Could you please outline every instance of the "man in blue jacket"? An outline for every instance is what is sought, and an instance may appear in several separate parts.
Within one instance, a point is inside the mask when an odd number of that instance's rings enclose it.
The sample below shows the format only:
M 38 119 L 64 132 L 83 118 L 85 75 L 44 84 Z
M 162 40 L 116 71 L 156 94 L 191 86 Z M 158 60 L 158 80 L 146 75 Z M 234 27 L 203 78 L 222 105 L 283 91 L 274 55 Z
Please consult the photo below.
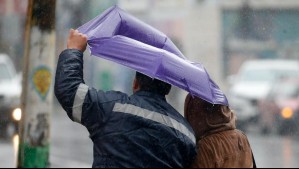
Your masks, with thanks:
M 134 95 L 130 96 L 120 92 L 112 91 L 106 92 L 88 87 L 84 82 L 83 77 L 83 54 L 87 45 L 87 37 L 76 30 L 71 30 L 68 39 L 67 49 L 60 54 L 57 69 L 55 81 L 55 94 L 63 108 L 67 113 L 70 119 L 81 124 L 87 128 L 94 145 L 94 158 L 93 167 L 124 167 L 128 168 L 147 167 L 152 167 L 156 168 L 165 167 L 188 167 L 196 155 L 195 139 L 193 130 L 186 120 L 173 107 L 167 103 L 165 96 L 170 92 L 171 85 L 144 75 L 140 73 L 136 73 L 136 77 L 133 84 Z

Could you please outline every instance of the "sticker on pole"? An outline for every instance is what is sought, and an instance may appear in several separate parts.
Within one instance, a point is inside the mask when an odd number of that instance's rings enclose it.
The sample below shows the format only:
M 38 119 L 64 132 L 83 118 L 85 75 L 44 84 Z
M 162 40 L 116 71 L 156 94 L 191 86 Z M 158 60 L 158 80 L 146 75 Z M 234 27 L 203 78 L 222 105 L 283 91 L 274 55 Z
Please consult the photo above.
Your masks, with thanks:
M 45 66 L 41 66 L 39 67 L 33 71 L 32 78 L 33 86 L 35 90 L 42 100 L 45 101 L 50 89 L 51 84 L 52 80 L 52 75 L 50 69 Z

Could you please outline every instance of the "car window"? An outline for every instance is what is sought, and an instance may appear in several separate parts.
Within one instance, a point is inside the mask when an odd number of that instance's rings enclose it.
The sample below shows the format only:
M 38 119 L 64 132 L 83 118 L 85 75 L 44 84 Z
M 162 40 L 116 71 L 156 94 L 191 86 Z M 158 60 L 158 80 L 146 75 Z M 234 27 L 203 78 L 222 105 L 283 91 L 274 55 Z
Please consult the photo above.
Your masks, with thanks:
M 249 71 L 244 71 L 241 76 L 241 81 L 252 82 L 250 81 L 254 82 L 271 81 L 272 81 L 276 78 L 275 77 L 273 73 L 270 72 L 272 71 L 266 70 L 247 70 Z
M 4 64 L 0 64 L 0 81 L 7 80 L 11 79 L 12 77 L 10 72 L 9 71 L 8 67 Z
M 298 72 L 294 70 L 272 70 L 268 69 L 270 70 L 248 70 L 243 72 L 241 76 L 241 81 L 250 82 L 273 82 L 279 79 L 293 77 L 298 76 Z

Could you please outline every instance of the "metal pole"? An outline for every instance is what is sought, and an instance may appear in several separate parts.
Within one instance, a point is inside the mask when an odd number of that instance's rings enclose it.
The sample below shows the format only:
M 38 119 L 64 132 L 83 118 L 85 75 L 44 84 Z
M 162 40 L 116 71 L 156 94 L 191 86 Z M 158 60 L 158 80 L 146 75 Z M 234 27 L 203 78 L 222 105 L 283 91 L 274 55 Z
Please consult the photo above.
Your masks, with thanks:
M 21 102 L 22 106 L 23 116 L 20 126 L 20 141 L 17 164 L 17 168 L 44 168 L 49 167 L 50 127 L 50 115 L 52 111 L 53 95 L 53 76 L 55 68 L 55 14 L 56 0 L 29 0 L 26 26 L 25 37 L 24 68 L 23 66 L 23 88 Z

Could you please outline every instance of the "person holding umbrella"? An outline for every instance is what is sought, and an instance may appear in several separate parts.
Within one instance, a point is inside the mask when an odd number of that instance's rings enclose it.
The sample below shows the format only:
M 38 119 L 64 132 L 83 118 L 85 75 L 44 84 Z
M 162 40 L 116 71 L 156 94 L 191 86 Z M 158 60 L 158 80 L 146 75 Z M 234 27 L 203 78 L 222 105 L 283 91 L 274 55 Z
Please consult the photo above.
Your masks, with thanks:
M 186 118 L 192 126 L 195 133 L 197 143 L 197 147 L 198 153 L 196 158 L 191 167 L 198 168 L 256 168 L 256 166 L 252 151 L 247 137 L 244 133 L 236 129 L 236 115 L 232 112 L 228 106 L 220 105 L 214 105 L 198 97 L 193 97 L 189 94 L 188 94 L 185 101 L 184 113 Z
M 94 89 L 86 85 L 83 79 L 83 54 L 87 45 L 87 36 L 75 30 L 71 30 L 68 37 L 67 49 L 60 54 L 55 79 L 55 95 L 62 106 L 67 113 L 70 119 L 81 124 L 87 128 L 90 134 L 90 137 L 94 144 L 94 158 L 93 167 L 108 167 L 143 168 L 186 167 L 190 165 L 193 158 L 196 154 L 195 139 L 193 131 L 191 127 L 183 116 L 174 109 L 171 105 L 167 103 L 165 96 L 170 92 L 171 85 L 156 79 L 153 79 L 147 76 L 137 72 L 133 84 L 133 89 L 134 93 L 131 97 L 124 93 L 113 91 L 106 92 Z

